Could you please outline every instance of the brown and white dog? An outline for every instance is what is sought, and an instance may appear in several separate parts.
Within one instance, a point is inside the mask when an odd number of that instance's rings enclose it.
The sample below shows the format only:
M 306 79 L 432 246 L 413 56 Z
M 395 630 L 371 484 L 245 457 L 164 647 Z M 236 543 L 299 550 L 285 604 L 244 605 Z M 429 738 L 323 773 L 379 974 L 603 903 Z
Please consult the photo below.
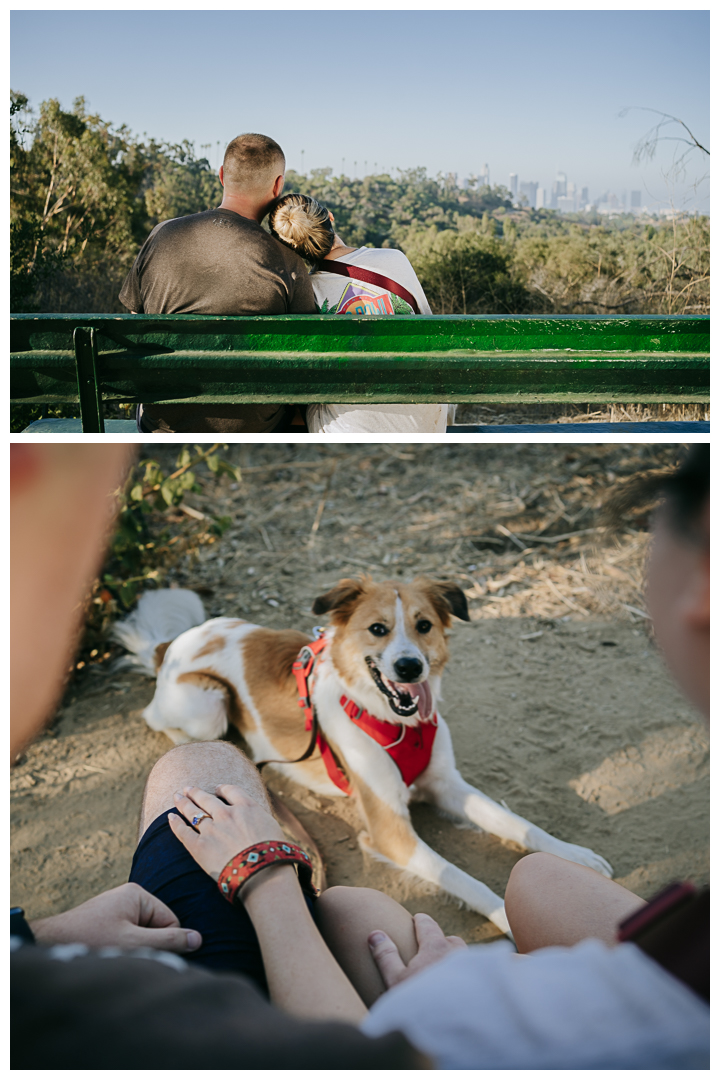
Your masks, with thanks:
M 454 817 L 531 850 L 554 854 L 612 876 L 610 865 L 591 850 L 561 841 L 493 801 L 462 778 L 456 767 L 449 729 L 439 713 L 441 675 L 448 659 L 447 633 L 452 617 L 469 620 L 465 595 L 454 583 L 418 578 L 409 584 L 346 579 L 314 602 L 313 613 L 329 617 L 328 629 L 309 678 L 311 706 L 316 712 L 320 739 L 309 759 L 297 761 L 308 747 L 307 718 L 299 704 L 293 664 L 312 639 L 294 630 L 275 631 L 235 618 L 205 619 L 198 595 L 178 588 L 144 594 L 132 616 L 115 627 L 116 636 L 134 656 L 133 664 L 158 677 L 154 698 L 143 714 L 150 728 L 163 731 L 175 742 L 221 739 L 231 722 L 240 730 L 255 761 L 282 759 L 275 769 L 323 796 L 344 796 L 325 764 L 339 766 L 362 813 L 367 831 L 359 838 L 365 851 L 436 885 L 508 931 L 502 898 L 438 854 L 415 834 L 407 807 L 414 800 L 431 803 Z M 413 756 L 412 741 L 425 745 L 425 762 L 420 773 L 391 755 L 390 749 L 350 717 L 359 712 L 385 732 L 396 731 Z

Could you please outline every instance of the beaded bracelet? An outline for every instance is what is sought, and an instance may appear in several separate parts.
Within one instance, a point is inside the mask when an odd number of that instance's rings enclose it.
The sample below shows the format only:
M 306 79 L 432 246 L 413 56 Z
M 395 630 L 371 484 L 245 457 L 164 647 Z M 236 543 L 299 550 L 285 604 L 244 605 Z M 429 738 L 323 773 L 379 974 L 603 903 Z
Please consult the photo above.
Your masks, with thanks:
M 230 860 L 221 872 L 218 879 L 218 887 L 221 893 L 231 904 L 236 902 L 237 895 L 243 884 L 255 873 L 270 866 L 285 862 L 295 864 L 302 888 L 313 896 L 317 895 L 317 891 L 312 884 L 312 864 L 308 856 L 301 848 L 294 844 L 274 840 L 261 842 L 244 849 Z

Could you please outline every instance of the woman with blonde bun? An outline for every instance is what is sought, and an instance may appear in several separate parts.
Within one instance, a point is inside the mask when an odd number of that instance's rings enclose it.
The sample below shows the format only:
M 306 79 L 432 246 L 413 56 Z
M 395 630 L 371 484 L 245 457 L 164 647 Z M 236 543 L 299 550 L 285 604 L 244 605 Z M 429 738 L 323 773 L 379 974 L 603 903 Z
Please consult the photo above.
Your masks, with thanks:
M 389 315 L 432 314 L 421 285 L 407 257 L 395 248 L 348 247 L 335 231 L 333 214 L 311 196 L 295 193 L 278 198 L 267 218 L 271 233 L 279 241 L 313 264 L 310 275 L 319 314 Z M 377 432 L 445 432 L 449 406 L 441 404 L 356 404 L 338 405 L 310 404 L 307 413 L 308 430 L 314 433 Z

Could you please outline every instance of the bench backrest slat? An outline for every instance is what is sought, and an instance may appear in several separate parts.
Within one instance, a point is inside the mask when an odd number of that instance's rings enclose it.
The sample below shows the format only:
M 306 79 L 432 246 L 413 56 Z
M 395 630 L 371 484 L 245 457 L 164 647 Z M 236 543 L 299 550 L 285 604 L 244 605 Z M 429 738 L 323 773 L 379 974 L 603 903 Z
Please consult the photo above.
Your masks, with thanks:
M 88 430 L 101 430 L 101 401 L 210 403 L 275 402 L 584 402 L 688 403 L 709 401 L 709 316 L 296 316 L 218 317 L 179 315 L 78 315 L 15 315 L 11 317 L 11 400 L 31 403 L 80 402 Z
M 709 351 L 709 316 L 361 316 L 305 316 L 211 317 L 188 315 L 135 316 L 87 315 L 15 315 L 11 317 L 11 352 L 72 348 L 72 333 L 77 326 L 93 326 L 98 333 L 99 351 L 136 347 L 141 344 L 163 350 L 182 350 L 336 352 L 426 352 L 455 350 L 528 352 L 558 350 L 591 350 L 641 352 Z

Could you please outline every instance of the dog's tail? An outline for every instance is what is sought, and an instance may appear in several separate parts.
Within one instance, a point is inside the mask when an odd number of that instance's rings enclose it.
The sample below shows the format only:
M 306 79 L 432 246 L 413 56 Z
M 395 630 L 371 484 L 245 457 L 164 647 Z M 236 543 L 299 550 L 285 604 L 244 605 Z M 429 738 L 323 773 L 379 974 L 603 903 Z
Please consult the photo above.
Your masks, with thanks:
M 125 647 L 129 655 L 117 662 L 116 667 L 141 671 L 154 677 L 164 654 L 158 655 L 158 646 L 168 645 L 182 633 L 205 621 L 206 617 L 203 604 L 199 596 L 191 590 L 176 588 L 151 591 L 141 595 L 136 607 L 127 618 L 115 624 L 111 631 L 111 637 Z

